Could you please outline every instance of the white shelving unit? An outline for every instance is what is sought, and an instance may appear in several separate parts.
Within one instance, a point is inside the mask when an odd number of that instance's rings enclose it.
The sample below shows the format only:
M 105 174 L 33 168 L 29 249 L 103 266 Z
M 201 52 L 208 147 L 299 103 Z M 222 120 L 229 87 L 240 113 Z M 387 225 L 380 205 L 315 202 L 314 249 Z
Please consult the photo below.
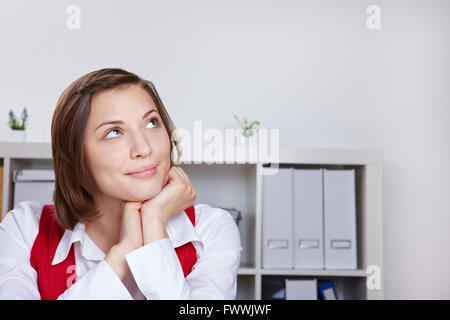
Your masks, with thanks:
M 182 167 L 189 176 L 197 192 L 197 202 L 222 207 L 235 208 L 241 211 L 242 219 L 239 224 L 243 249 L 238 277 L 238 288 L 237 299 L 260 299 L 264 296 L 262 291 L 264 279 L 303 279 L 314 278 L 333 281 L 340 299 L 383 299 L 383 269 L 382 190 L 382 152 L 378 150 L 358 149 L 328 149 L 298 148 L 298 149 L 280 149 L 280 167 L 311 168 L 354 168 L 356 173 L 357 227 L 357 252 L 358 266 L 357 270 L 308 270 L 286 269 L 265 269 L 261 267 L 262 255 L 262 220 L 262 179 L 261 172 L 264 164 L 257 161 L 233 164 L 211 164 L 193 159 L 182 159 Z M 51 143 L 20 143 L 0 142 L 0 165 L 4 166 L 2 216 L 12 209 L 13 199 L 13 169 L 52 169 L 51 150 Z M 368 277 L 367 268 L 372 265 L 378 266 L 381 277 L 381 287 L 377 289 L 368 289 L 366 282 Z

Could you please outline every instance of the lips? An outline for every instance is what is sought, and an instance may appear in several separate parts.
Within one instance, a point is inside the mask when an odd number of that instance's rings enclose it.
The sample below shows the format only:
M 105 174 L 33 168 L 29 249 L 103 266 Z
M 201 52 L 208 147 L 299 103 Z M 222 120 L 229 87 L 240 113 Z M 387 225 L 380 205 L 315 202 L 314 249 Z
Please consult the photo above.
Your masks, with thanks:
M 156 167 L 158 165 L 154 164 L 153 165 L 149 165 L 141 167 L 131 172 L 127 173 L 128 175 L 131 174 L 135 174 L 147 171 Z

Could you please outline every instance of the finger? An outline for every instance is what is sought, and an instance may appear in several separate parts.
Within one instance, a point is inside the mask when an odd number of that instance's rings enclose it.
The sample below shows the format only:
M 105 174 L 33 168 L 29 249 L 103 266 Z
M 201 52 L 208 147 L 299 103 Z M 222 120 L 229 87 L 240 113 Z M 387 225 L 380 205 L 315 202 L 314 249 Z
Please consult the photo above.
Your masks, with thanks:
M 168 183 L 170 179 L 170 170 L 169 170 L 166 175 L 164 179 L 163 187 L 165 187 Z
M 178 177 L 179 175 L 179 178 L 183 183 L 187 185 L 189 184 L 189 180 L 187 178 L 185 174 L 183 174 L 182 169 L 178 167 L 176 169 L 175 167 L 175 172 L 176 170 Z
M 165 185 L 166 185 L 170 183 L 175 179 L 176 179 L 176 175 L 175 177 L 173 168 L 170 168 L 167 173 L 166 176 L 165 181 Z
M 129 201 L 123 200 L 122 202 L 122 206 L 123 210 L 127 212 L 139 209 L 142 203 L 140 202 L 142 201 Z
M 188 176 L 184 171 L 183 169 L 179 167 L 178 169 L 179 169 L 178 173 L 183 177 L 185 184 L 186 187 L 194 194 L 196 194 L 196 191 L 190 180 Z M 195 197 L 196 199 L 196 196 Z
M 183 169 L 179 167 L 178 170 L 179 168 L 178 172 L 183 179 L 185 186 L 189 191 L 195 193 L 195 189 L 190 180 L 188 175 L 185 173 Z
M 178 169 L 179 168 L 173 167 L 171 170 L 174 178 L 184 184 L 186 184 L 183 177 L 182 176 Z
M 181 170 L 179 170 L 180 174 L 184 177 L 186 184 L 191 185 L 191 182 L 189 177 L 182 168 L 178 168 Z
M 140 212 L 142 205 L 140 202 L 134 202 L 132 203 L 128 203 L 122 214 L 122 223 L 128 224 L 130 223 L 135 224 L 138 219 L 139 221 L 140 217 Z

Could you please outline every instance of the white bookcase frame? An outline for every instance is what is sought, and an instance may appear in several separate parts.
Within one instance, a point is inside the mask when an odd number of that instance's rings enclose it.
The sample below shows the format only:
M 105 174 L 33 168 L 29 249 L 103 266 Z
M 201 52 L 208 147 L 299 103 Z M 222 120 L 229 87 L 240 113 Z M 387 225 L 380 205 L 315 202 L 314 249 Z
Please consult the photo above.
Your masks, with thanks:
M 291 279 L 312 278 L 333 280 L 339 297 L 343 299 L 383 299 L 384 293 L 382 195 L 382 154 L 381 150 L 365 149 L 335 149 L 292 148 L 280 150 L 280 167 L 312 168 L 356 168 L 357 208 L 357 252 L 358 266 L 357 270 L 309 270 L 287 269 L 263 269 L 261 265 L 262 240 L 262 178 L 261 173 L 263 164 L 257 161 L 233 164 L 208 164 L 204 161 L 182 159 L 182 167 L 188 174 L 197 190 L 198 202 L 221 206 L 234 206 L 242 211 L 242 219 L 239 225 L 243 250 L 238 277 L 238 288 L 237 299 L 254 299 L 258 300 L 262 298 L 263 280 L 267 278 L 280 279 L 287 277 Z M 51 143 L 17 142 L 0 142 L 0 164 L 4 167 L 2 203 L 1 213 L 2 217 L 13 207 L 13 170 L 18 169 L 52 169 Z M 365 283 L 377 274 L 368 273 L 368 266 L 375 266 L 380 278 L 381 287 L 370 289 Z

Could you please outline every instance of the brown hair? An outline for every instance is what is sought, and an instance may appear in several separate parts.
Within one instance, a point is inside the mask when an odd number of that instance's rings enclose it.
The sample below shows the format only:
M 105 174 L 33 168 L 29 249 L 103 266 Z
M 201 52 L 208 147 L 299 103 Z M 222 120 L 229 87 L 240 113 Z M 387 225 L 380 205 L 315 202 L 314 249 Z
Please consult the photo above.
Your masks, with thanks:
M 172 141 L 170 149 L 170 167 L 178 164 L 181 153 L 179 141 L 175 132 L 176 129 L 159 96 L 153 83 L 123 69 L 111 68 L 106 68 L 91 72 L 72 82 L 63 92 L 59 98 L 54 112 L 51 127 L 52 149 L 52 158 L 55 175 L 55 187 L 53 195 L 55 217 L 61 227 L 72 230 L 79 221 L 91 221 L 99 214 L 96 210 L 93 195 L 100 194 L 100 189 L 92 177 L 84 152 L 84 133 L 91 107 L 92 97 L 97 93 L 111 89 L 119 89 L 134 84 L 138 84 L 149 93 L 156 105 L 165 127 Z M 172 160 L 173 144 L 176 148 L 177 158 L 176 164 Z

